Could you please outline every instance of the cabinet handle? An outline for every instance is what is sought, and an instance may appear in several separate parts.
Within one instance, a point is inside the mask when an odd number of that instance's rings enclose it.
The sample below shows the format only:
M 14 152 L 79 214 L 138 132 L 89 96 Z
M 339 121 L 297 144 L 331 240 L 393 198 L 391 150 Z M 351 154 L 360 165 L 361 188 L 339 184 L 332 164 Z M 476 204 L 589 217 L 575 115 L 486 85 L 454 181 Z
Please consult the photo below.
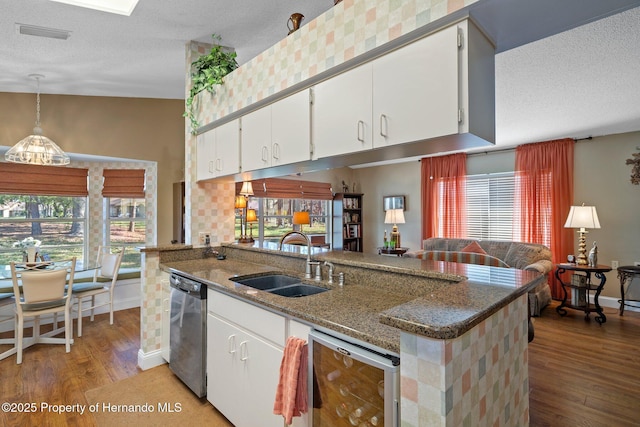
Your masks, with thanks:
M 215 163 L 211 160 L 210 162 L 209 160 L 209 165 L 208 169 L 209 173 L 214 173 L 214 164 L 212 163 Z
M 222 169 L 222 159 L 218 158 L 217 160 L 216 158 L 216 171 L 221 171 Z
M 248 352 L 247 341 L 243 341 L 240 345 L 240 360 L 244 362 L 245 361 L 248 359 Z
M 169 298 L 165 298 L 163 301 L 164 305 L 164 310 L 165 312 L 169 312 L 170 310 Z
M 364 143 L 364 122 L 361 120 L 360 119 L 357 123 L 357 140 Z
M 387 117 L 385 114 L 381 114 L 380 117 L 380 134 L 381 136 L 386 138 L 388 136 L 387 133 Z
M 263 162 L 267 162 L 268 160 L 268 148 L 265 146 L 263 146 L 262 149 L 262 160 Z
M 236 352 L 235 343 L 235 334 L 228 336 L 228 353 L 233 354 Z
M 274 143 L 273 146 L 273 158 L 275 159 L 279 159 L 280 155 L 279 145 L 278 143 Z

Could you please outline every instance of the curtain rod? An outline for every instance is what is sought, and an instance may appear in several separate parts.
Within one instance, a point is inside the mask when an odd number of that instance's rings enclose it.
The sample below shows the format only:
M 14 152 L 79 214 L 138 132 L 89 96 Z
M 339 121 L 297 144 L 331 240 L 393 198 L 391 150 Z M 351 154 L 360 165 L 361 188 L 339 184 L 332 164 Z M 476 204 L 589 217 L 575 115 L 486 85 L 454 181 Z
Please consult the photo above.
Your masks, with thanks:
M 467 157 L 478 155 L 485 155 L 491 153 L 491 154 L 496 153 L 502 152 L 515 151 L 516 147 L 507 147 L 500 149 L 483 151 L 470 153 L 467 154 Z M 571 138 L 576 142 L 588 140 L 592 140 L 593 139 L 592 135 L 587 137 L 581 138 Z

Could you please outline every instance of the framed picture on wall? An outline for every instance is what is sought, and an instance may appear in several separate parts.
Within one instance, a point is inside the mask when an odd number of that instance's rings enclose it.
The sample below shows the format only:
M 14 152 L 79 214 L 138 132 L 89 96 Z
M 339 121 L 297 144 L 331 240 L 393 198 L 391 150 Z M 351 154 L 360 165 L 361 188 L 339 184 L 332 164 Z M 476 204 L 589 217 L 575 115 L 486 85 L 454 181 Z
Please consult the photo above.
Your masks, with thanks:
M 391 209 L 400 209 L 405 210 L 405 196 L 383 196 L 383 207 L 384 211 Z

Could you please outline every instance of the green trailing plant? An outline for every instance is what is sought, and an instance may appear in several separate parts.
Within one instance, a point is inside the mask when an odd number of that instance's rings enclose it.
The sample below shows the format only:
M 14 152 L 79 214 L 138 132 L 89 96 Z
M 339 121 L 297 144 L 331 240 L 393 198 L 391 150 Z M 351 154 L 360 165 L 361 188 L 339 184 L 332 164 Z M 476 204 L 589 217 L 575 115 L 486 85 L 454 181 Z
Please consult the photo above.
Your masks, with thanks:
M 191 125 L 191 132 L 195 135 L 200 125 L 193 110 L 193 101 L 196 95 L 205 90 L 214 94 L 216 85 L 222 85 L 224 82 L 223 78 L 239 66 L 236 60 L 237 52 L 225 50 L 220 44 L 222 38 L 218 35 L 214 34 L 212 36 L 214 43 L 209 53 L 201 56 L 191 64 L 192 74 L 191 73 L 192 85 L 185 103 L 185 111 L 183 116 L 189 118 Z

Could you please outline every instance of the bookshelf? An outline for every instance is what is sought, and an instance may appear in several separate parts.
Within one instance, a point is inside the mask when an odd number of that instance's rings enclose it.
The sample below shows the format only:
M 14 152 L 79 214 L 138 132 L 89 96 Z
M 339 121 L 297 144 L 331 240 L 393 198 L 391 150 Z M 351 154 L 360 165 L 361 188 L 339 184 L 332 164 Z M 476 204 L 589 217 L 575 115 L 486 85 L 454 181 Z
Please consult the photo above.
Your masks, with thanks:
M 341 248 L 346 251 L 363 252 L 363 219 L 362 215 L 363 211 L 363 194 L 357 193 L 338 193 L 334 195 L 333 206 L 333 244 L 336 249 Z

